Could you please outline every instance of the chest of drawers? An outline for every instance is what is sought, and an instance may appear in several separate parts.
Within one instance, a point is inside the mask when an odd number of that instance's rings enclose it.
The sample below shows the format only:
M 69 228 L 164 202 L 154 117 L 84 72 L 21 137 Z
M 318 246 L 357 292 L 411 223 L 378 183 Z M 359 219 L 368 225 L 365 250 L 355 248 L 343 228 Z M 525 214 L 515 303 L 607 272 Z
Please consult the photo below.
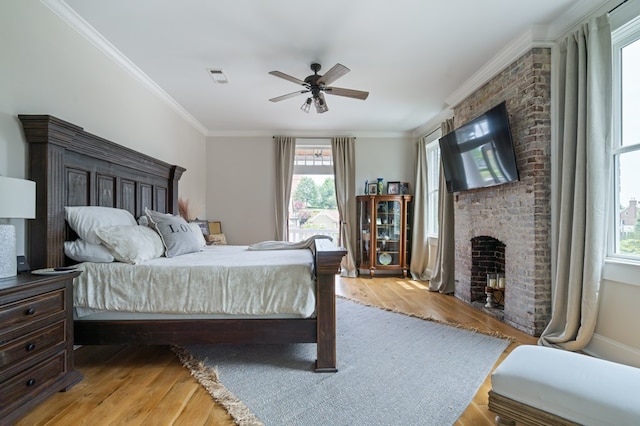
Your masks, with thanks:
M 28 274 L 22 274 L 15 277 L 0 279 L 0 424 L 10 424 L 55 392 L 66 390 L 82 379 L 81 374 L 74 370 L 73 351 L 72 280 L 78 273 L 74 272 L 69 274 L 43 276 Z

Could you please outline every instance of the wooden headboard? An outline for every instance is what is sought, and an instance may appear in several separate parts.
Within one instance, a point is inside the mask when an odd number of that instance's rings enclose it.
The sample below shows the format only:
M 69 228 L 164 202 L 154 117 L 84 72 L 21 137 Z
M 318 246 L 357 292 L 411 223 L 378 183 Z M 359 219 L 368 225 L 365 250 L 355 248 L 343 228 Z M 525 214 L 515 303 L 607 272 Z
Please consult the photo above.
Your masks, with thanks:
M 36 219 L 28 221 L 27 231 L 28 249 L 28 260 L 32 269 L 61 266 L 66 263 L 63 247 L 64 241 L 77 238 L 66 224 L 64 217 L 64 206 L 102 206 L 126 209 L 137 218 L 141 216 L 146 208 L 162 212 L 176 213 L 178 209 L 178 182 L 185 169 L 179 166 L 171 165 L 86 132 L 83 128 L 49 115 L 19 115 L 28 145 L 28 178 L 36 182 Z

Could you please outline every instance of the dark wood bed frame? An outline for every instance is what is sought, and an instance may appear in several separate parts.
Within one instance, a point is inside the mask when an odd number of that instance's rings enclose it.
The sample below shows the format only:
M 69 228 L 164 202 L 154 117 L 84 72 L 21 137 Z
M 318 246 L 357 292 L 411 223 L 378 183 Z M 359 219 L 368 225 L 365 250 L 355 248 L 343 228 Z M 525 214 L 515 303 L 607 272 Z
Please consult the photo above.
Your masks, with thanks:
M 36 182 L 36 219 L 29 221 L 27 232 L 29 261 L 32 269 L 61 266 L 71 262 L 64 255 L 63 242 L 77 238 L 64 220 L 64 206 L 94 205 L 126 209 L 136 217 L 140 217 L 146 208 L 162 212 L 177 213 L 178 195 L 178 182 L 185 169 L 175 165 L 171 165 L 88 133 L 78 126 L 49 115 L 20 115 L 28 148 L 28 178 Z M 162 344 L 265 343 L 317 343 L 316 372 L 336 372 L 335 276 L 346 250 L 334 246 L 326 240 L 316 240 L 314 253 L 317 281 L 317 293 L 316 319 L 271 319 L 80 321 L 74 321 L 74 343 L 86 345 L 111 344 Z

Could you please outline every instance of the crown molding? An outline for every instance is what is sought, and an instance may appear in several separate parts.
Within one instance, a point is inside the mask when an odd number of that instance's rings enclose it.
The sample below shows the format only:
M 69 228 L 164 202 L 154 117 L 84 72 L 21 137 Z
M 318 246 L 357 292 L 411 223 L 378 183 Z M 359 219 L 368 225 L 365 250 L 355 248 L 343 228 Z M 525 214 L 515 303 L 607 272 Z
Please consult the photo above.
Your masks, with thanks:
M 195 128 L 203 135 L 207 135 L 208 130 L 194 117 L 123 54 L 85 20 L 80 16 L 62 0 L 41 0 L 41 2 L 68 25 L 82 36 L 101 52 L 113 61 L 150 91 L 157 96 L 179 115 Z
M 356 131 L 339 131 L 335 132 L 327 131 L 297 131 L 289 129 L 276 131 L 272 130 L 244 131 L 240 130 L 234 131 L 211 131 L 206 134 L 207 137 L 216 138 L 270 138 L 275 135 L 280 136 L 288 136 L 302 138 L 314 138 L 325 139 L 335 137 L 351 136 L 361 138 L 377 138 L 400 139 L 404 139 L 413 137 L 412 132 L 386 131 L 372 131 L 368 130 Z

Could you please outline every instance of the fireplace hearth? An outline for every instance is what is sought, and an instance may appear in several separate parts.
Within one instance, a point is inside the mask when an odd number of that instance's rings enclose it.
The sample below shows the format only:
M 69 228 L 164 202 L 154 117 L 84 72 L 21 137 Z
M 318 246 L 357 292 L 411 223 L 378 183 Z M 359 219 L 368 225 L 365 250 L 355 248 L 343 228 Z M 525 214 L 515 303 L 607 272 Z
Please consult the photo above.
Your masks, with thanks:
M 479 236 L 471 239 L 471 269 L 470 298 L 472 302 L 479 301 L 485 301 L 486 299 L 487 274 L 495 274 L 499 273 L 504 275 L 505 269 L 505 244 L 495 238 L 488 236 Z M 497 289 L 497 277 L 495 284 Z

